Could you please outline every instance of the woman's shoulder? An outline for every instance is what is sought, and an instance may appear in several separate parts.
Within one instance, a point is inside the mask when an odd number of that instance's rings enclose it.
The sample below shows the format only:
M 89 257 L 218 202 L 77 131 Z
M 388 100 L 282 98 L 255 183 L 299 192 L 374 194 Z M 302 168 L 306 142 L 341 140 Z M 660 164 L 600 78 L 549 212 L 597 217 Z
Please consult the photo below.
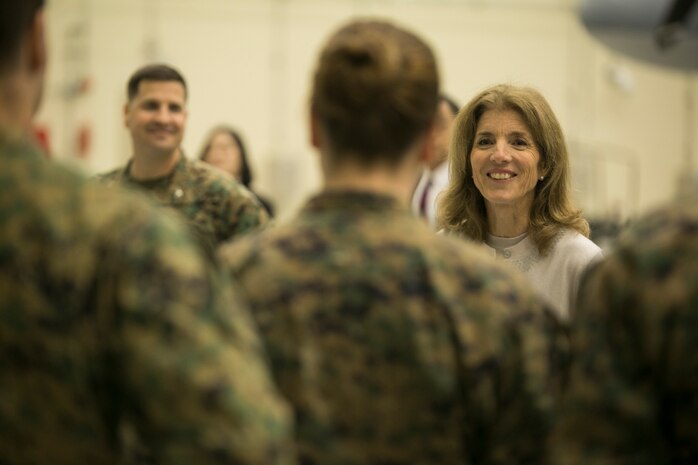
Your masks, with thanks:
M 602 249 L 590 239 L 571 228 L 562 228 L 555 242 L 554 248 L 557 253 L 562 253 L 576 258 L 581 261 L 588 262 L 596 259 L 602 257 Z

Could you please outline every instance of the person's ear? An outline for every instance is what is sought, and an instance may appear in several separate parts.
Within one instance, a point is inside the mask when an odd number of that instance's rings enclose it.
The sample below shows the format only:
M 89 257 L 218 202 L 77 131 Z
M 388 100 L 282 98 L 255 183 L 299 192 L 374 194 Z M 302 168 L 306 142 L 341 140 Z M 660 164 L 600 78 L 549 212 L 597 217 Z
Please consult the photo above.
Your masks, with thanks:
M 434 157 L 436 156 L 438 140 L 438 135 L 437 124 L 436 121 L 431 124 L 425 134 L 421 149 L 419 152 L 419 162 L 427 166 L 429 166 Z
M 128 128 L 129 126 L 128 118 L 129 108 L 130 102 L 128 102 L 124 104 L 123 109 L 123 122 L 125 127 Z
M 547 177 L 548 175 L 548 170 L 544 165 L 543 160 L 541 160 L 538 164 L 538 180 L 541 181 Z
M 46 67 L 47 59 L 47 54 L 45 36 L 44 7 L 38 9 L 33 19 L 27 32 L 27 46 L 26 50 L 27 56 L 27 63 L 31 72 L 37 74 L 43 74 Z
M 319 122 L 316 114 L 312 108 L 311 108 L 309 112 L 310 143 L 314 148 L 319 149 L 321 148 L 323 144 L 321 131 Z

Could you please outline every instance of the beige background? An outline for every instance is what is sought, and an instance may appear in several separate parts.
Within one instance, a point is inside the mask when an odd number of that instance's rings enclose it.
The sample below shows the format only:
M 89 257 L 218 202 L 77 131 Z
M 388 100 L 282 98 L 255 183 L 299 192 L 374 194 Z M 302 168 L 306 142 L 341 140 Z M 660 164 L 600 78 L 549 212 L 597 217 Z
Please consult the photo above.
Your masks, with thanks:
M 486 85 L 504 81 L 534 86 L 545 94 L 559 117 L 572 148 L 575 195 L 588 216 L 627 219 L 677 195 L 681 178 L 695 185 L 698 156 L 698 96 L 697 76 L 640 62 L 610 50 L 591 37 L 578 19 L 576 0 L 115 0 L 51 0 L 48 7 L 50 67 L 45 101 L 37 120 L 50 130 L 53 155 L 91 174 L 122 164 L 130 155 L 129 139 L 121 121 L 126 81 L 135 68 L 152 60 L 170 62 L 184 73 L 189 85 L 189 119 L 183 149 L 194 158 L 209 127 L 219 123 L 233 124 L 243 132 L 253 161 L 256 189 L 274 199 L 282 219 L 295 211 L 305 197 L 320 187 L 315 155 L 307 141 L 306 103 L 314 59 L 325 38 L 337 27 L 354 16 L 377 16 L 401 23 L 423 36 L 434 48 L 439 58 L 444 90 L 463 104 Z M 87 156 L 77 157 L 76 137 L 81 128 L 88 128 L 93 139 Z M 80 82 L 90 84 L 80 92 Z

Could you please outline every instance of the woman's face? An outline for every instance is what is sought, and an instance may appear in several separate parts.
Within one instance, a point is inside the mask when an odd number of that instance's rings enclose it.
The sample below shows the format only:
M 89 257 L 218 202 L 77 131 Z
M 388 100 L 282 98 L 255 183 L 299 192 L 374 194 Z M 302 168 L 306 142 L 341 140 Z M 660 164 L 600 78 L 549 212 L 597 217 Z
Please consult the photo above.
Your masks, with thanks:
M 206 162 L 223 170 L 229 173 L 239 181 L 241 176 L 242 161 L 239 147 L 234 138 L 228 132 L 221 132 L 214 135 L 211 141 L 210 147 L 205 159 Z
M 484 112 L 478 123 L 472 150 L 470 154 L 474 183 L 484 198 L 488 210 L 504 207 L 513 207 L 528 213 L 533 203 L 536 185 L 540 176 L 539 171 L 540 153 L 528 127 L 518 112 L 508 109 L 492 109 Z

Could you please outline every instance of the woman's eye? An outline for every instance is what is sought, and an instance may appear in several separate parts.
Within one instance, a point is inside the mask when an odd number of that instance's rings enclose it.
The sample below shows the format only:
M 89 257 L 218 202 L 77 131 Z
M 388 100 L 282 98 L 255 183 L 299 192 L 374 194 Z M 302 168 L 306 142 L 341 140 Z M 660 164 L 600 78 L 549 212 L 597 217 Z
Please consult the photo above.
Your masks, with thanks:
M 513 141 L 513 145 L 519 147 L 528 147 L 529 145 L 529 144 L 527 140 L 520 138 L 518 138 Z
M 492 142 L 491 139 L 487 138 L 481 138 L 477 140 L 477 144 L 479 147 L 491 145 Z

